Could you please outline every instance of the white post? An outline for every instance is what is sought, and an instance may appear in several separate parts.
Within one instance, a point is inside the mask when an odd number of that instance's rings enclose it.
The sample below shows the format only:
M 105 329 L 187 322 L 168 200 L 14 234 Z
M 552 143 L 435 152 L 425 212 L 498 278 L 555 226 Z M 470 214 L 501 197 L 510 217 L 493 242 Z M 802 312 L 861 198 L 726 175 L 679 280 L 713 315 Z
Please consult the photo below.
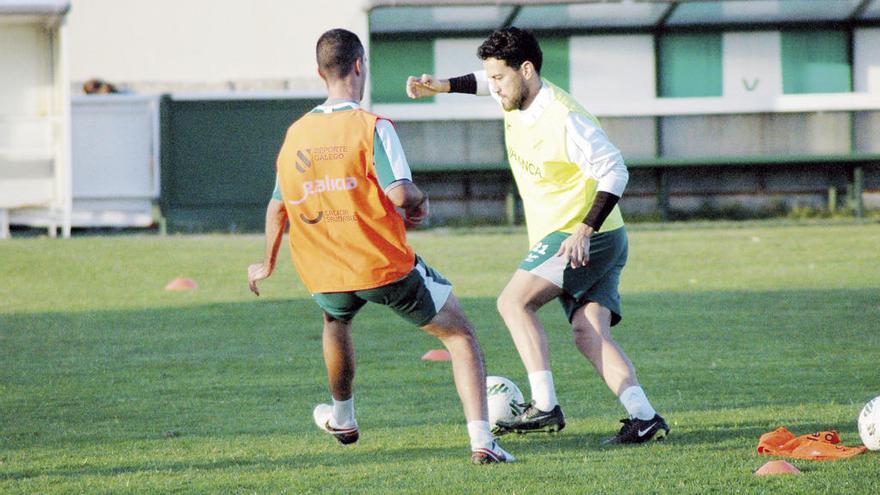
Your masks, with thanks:
M 57 147 L 56 166 L 59 170 L 60 190 L 61 229 L 63 238 L 69 238 L 71 234 L 73 191 L 73 181 L 71 151 L 71 111 L 70 88 L 69 55 L 69 36 L 66 15 L 60 19 L 56 34 L 56 63 L 57 71 L 55 75 L 56 92 L 57 96 L 56 105 L 56 111 L 59 116 L 60 136 L 60 142 Z
M 5 239 L 10 237 L 9 222 L 9 217 L 8 210 L 4 208 L 0 208 L 0 239 Z

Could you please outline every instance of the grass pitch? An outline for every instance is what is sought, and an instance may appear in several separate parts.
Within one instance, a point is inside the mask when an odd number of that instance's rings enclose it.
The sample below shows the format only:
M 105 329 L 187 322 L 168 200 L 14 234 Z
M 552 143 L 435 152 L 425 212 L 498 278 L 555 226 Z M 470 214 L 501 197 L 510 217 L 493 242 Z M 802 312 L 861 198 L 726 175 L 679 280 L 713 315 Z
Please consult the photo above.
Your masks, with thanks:
M 650 399 L 673 427 L 668 441 L 637 447 L 602 448 L 599 441 L 615 432 L 623 409 L 571 343 L 571 334 L 556 302 L 541 311 L 548 330 L 555 381 L 569 424 L 560 435 L 505 436 L 503 445 L 520 459 L 514 465 L 471 467 L 463 418 L 447 363 L 421 362 L 420 355 L 440 344 L 381 307 L 368 306 L 354 322 L 358 361 L 355 404 L 362 432 L 359 444 L 344 448 L 312 425 L 311 408 L 328 397 L 320 348 L 320 313 L 294 275 L 284 246 L 277 272 L 261 286 L 263 297 L 255 298 L 246 289 L 245 268 L 263 255 L 261 236 L 82 237 L 71 240 L 15 239 L 0 244 L 0 493 L 695 493 L 873 493 L 880 482 L 880 453 L 834 462 L 792 461 L 804 475 L 760 478 L 751 473 L 771 458 L 756 455 L 758 435 L 784 425 L 798 435 L 821 429 L 838 429 L 845 445 L 860 445 L 855 419 L 865 401 L 880 394 L 880 254 L 880 225 L 769 226 L 759 225 L 710 228 L 630 228 L 630 259 L 622 280 L 624 321 L 612 331 L 634 362 Z M 523 231 L 495 230 L 416 232 L 410 240 L 424 258 L 456 284 L 456 292 L 478 330 L 489 373 L 510 377 L 528 394 L 527 378 L 493 302 L 528 247 Z M 177 276 L 193 277 L 201 286 L 193 293 L 167 293 L 162 286 Z

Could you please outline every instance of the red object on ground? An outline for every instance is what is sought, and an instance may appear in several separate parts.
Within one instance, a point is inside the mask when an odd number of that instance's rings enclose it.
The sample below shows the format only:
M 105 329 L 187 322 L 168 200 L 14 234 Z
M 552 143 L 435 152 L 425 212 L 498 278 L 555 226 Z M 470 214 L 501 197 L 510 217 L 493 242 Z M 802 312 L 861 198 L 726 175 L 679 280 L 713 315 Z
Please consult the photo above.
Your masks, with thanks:
M 796 436 L 783 426 L 773 431 L 763 434 L 759 439 L 757 450 L 759 454 L 780 456 L 808 460 L 833 460 L 849 458 L 863 453 L 867 450 L 864 446 L 856 447 L 847 447 L 840 444 L 840 437 L 836 431 L 820 431 L 806 435 Z
M 754 473 L 759 476 L 786 474 L 801 474 L 801 471 L 786 461 L 782 460 L 774 460 L 766 463 Z
M 447 350 L 443 349 L 434 349 L 427 352 L 422 356 L 421 360 L 432 361 L 451 361 L 451 355 Z
M 166 291 L 183 291 L 194 290 L 198 288 L 198 284 L 193 280 L 189 278 L 180 277 L 173 280 L 166 285 L 165 288 Z

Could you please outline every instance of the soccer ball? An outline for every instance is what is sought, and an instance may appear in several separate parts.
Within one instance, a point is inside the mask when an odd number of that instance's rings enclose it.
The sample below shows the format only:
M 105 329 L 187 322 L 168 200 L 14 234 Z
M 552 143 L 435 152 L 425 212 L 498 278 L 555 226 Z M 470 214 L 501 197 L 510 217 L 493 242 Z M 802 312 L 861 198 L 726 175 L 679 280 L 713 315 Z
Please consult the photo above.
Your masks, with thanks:
M 496 427 L 497 421 L 502 420 L 509 421 L 522 412 L 523 396 L 520 390 L 513 382 L 506 378 L 498 376 L 487 376 L 486 380 L 487 388 L 488 414 L 488 421 L 493 431 Z
M 860 436 L 862 441 L 867 448 L 874 451 L 880 450 L 880 396 L 873 399 L 866 404 L 859 415 L 858 420 L 858 427 Z

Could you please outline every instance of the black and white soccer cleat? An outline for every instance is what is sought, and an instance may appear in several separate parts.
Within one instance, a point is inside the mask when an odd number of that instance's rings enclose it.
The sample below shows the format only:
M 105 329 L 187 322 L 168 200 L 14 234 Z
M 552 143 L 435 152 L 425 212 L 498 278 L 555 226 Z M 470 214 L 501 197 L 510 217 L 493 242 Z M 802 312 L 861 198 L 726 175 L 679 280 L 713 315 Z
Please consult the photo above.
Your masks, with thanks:
M 498 434 L 503 434 L 511 432 L 522 434 L 536 432 L 548 432 L 552 433 L 561 431 L 565 426 L 565 418 L 560 406 L 557 404 L 551 411 L 543 411 L 537 408 L 533 402 L 523 405 L 524 409 L 522 413 L 507 421 L 501 420 L 497 421 Z
M 637 444 L 646 442 L 650 440 L 663 440 L 669 432 L 670 429 L 664 418 L 657 413 L 651 420 L 644 420 L 636 418 L 624 419 L 621 420 L 622 426 L 618 433 L 602 442 L 603 445 L 627 444 Z

